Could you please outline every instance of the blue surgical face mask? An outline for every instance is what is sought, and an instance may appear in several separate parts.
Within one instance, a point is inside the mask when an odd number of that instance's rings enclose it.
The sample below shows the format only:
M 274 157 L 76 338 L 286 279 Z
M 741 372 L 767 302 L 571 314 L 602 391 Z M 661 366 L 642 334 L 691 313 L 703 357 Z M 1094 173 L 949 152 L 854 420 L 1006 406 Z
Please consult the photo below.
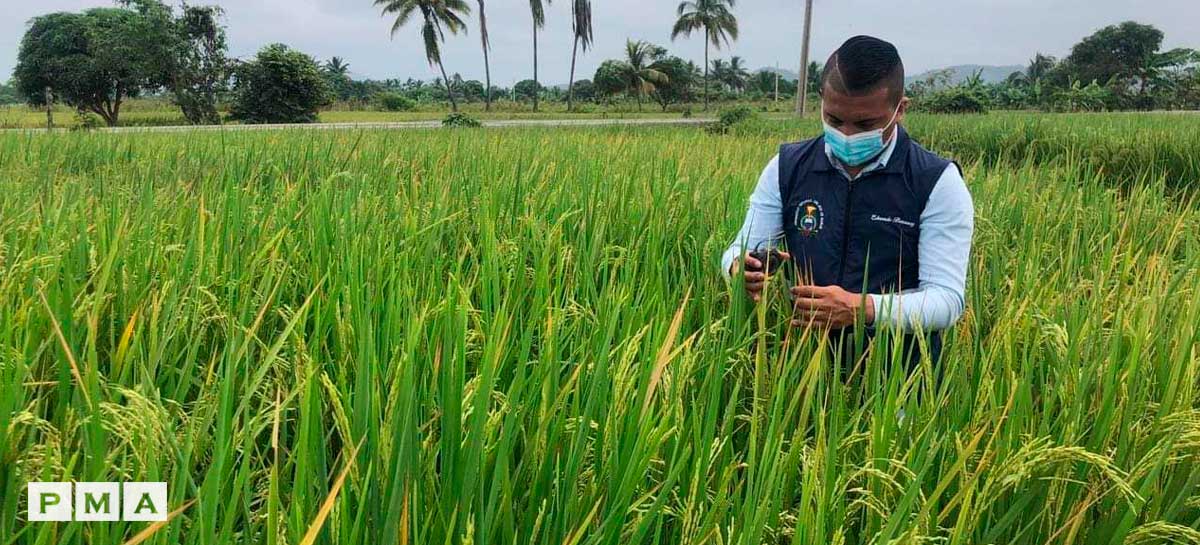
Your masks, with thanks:
M 832 154 L 848 167 L 857 167 L 863 165 L 878 156 L 886 146 L 883 137 L 886 129 L 892 124 L 898 114 L 900 107 L 899 103 L 893 115 L 885 126 L 881 128 L 848 136 L 827 123 L 823 110 L 822 112 L 825 140 L 830 147 Z

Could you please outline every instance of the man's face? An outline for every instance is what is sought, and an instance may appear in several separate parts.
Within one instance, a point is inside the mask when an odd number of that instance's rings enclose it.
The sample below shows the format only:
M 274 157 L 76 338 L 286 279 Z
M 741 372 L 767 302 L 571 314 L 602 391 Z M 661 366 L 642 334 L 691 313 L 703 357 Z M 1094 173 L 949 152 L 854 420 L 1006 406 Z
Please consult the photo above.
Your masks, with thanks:
M 902 98 L 897 112 L 896 105 L 889 98 L 889 90 L 885 85 L 864 96 L 852 96 L 840 93 L 827 84 L 822 91 L 822 105 L 824 120 L 831 126 L 848 136 L 885 127 L 884 142 L 890 141 L 897 125 L 903 120 L 908 103 L 908 98 Z M 895 123 L 888 126 L 895 112 Z

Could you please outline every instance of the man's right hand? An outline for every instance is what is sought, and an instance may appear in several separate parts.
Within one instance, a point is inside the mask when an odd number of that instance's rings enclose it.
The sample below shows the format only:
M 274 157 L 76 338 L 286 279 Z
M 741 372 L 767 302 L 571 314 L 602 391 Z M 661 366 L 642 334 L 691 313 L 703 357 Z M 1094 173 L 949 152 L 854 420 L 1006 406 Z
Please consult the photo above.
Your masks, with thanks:
M 764 264 L 747 252 L 739 259 L 735 259 L 732 265 L 731 276 L 741 270 L 744 276 L 744 288 L 748 296 L 755 302 L 760 301 L 763 288 L 768 278 L 768 274 L 763 270 Z M 780 255 L 786 262 L 791 260 L 790 254 L 784 251 L 779 251 Z M 770 277 L 777 271 L 771 271 Z

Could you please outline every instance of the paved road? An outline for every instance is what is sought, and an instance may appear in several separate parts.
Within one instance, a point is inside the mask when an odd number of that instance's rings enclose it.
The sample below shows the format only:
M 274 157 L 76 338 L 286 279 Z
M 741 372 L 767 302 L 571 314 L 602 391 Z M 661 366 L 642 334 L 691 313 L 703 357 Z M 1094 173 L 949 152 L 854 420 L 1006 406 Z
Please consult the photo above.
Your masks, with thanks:
M 339 123 L 286 124 L 183 126 L 131 127 L 99 128 L 97 131 L 123 133 L 162 132 L 225 131 L 289 130 L 396 130 L 441 128 L 441 121 L 432 120 L 428 121 Z M 697 125 L 712 122 L 713 118 L 630 118 L 628 119 L 540 119 L 518 120 L 482 120 L 483 127 L 571 127 L 634 126 L 657 125 Z M 44 132 L 44 129 L 10 129 L 16 131 Z

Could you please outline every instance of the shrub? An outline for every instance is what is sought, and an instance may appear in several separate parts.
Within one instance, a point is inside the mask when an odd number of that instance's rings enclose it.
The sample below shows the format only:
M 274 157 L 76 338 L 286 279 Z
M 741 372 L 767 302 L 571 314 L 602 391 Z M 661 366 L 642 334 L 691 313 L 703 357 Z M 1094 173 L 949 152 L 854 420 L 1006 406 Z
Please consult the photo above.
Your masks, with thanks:
M 916 110 L 930 113 L 951 114 L 986 113 L 988 109 L 987 99 L 974 89 L 963 87 L 956 87 L 927 94 L 916 102 Z
M 482 126 L 482 123 L 478 120 L 464 113 L 458 112 L 449 114 L 446 118 L 443 119 L 442 124 L 444 127 L 455 128 L 478 128 Z
M 596 112 L 596 105 L 592 103 L 588 102 L 582 102 L 577 100 L 572 106 L 572 113 L 592 113 Z
M 81 110 L 76 110 L 74 117 L 74 121 L 70 128 L 73 131 L 91 131 L 101 127 L 105 124 L 104 120 L 98 115 L 94 113 Z
M 737 125 L 756 121 L 759 116 L 751 107 L 744 105 L 740 105 L 727 109 L 721 111 L 716 122 L 707 127 L 708 132 L 715 134 L 725 134 L 732 128 Z
M 396 93 L 386 92 L 375 95 L 375 100 L 381 110 L 392 112 L 410 111 L 414 109 L 416 105 L 414 101 L 403 95 Z
M 718 120 L 719 123 L 727 126 L 731 126 L 743 121 L 749 120 L 757 117 L 757 115 L 751 107 L 744 105 L 740 105 L 732 108 L 726 109 L 720 112 Z
M 1116 101 L 1115 95 L 1108 89 L 1099 85 L 1094 81 L 1086 86 L 1081 86 L 1079 81 L 1074 81 L 1071 86 L 1054 92 L 1050 97 L 1049 106 L 1052 111 L 1061 112 L 1079 112 L 1102 111 L 1109 108 L 1108 106 Z
M 332 95 L 319 67 L 312 57 L 289 48 L 282 44 L 271 44 L 262 49 L 253 60 L 244 64 L 237 70 L 234 102 L 231 109 L 231 117 L 246 123 L 308 123 L 317 121 L 319 109 L 331 103 Z

